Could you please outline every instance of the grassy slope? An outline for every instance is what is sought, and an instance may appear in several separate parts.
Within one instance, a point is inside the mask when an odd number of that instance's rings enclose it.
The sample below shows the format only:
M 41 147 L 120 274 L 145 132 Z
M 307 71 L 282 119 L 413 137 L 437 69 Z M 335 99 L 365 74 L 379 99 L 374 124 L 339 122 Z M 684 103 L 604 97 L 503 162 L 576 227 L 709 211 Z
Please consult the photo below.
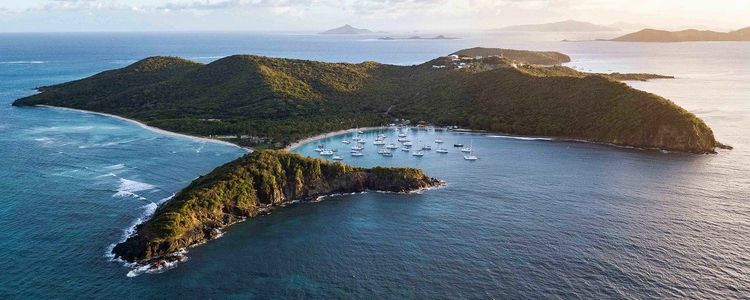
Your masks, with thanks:
M 630 88 L 624 84 L 601 76 L 594 76 L 563 67 L 541 68 L 526 66 L 516 69 L 505 66 L 489 70 L 485 68 L 455 70 L 431 68 L 430 62 L 418 66 L 404 67 L 369 62 L 358 64 L 338 64 L 254 56 L 231 56 L 206 65 L 200 65 L 173 58 L 150 58 L 134 65 L 156 65 L 152 72 L 136 72 L 134 67 L 110 71 L 73 83 L 43 88 L 43 93 L 18 100 L 15 105 L 49 104 L 112 113 L 144 121 L 153 126 L 184 133 L 201 135 L 220 134 L 247 134 L 267 137 L 284 144 L 312 135 L 338 129 L 387 123 L 393 117 L 458 125 L 513 134 L 557 136 L 648 148 L 657 148 L 699 153 L 712 152 L 717 144 L 711 131 L 701 120 L 666 99 Z
M 172 253 L 182 248 L 209 240 L 218 234 L 220 229 L 245 218 L 255 216 L 265 208 L 275 206 L 296 199 L 314 199 L 319 196 L 340 193 L 360 192 L 369 189 L 399 192 L 414 190 L 439 184 L 436 180 L 426 176 L 419 170 L 408 168 L 380 168 L 364 169 L 318 159 L 308 158 L 281 150 L 266 150 L 252 153 L 218 168 L 207 175 L 197 179 L 157 210 L 152 219 L 138 226 L 137 234 L 114 248 L 115 254 L 129 261 L 145 260 Z

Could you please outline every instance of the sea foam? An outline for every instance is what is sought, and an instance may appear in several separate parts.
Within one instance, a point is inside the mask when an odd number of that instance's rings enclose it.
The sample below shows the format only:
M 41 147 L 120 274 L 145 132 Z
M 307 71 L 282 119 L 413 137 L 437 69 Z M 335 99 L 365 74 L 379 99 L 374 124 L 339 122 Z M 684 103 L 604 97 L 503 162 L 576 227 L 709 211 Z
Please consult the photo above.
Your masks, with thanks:
M 135 192 L 138 192 L 150 190 L 156 188 L 153 185 L 146 183 L 136 181 L 122 178 L 120 178 L 120 182 L 116 192 L 112 197 L 118 197 L 122 198 L 133 197 L 146 200 Z

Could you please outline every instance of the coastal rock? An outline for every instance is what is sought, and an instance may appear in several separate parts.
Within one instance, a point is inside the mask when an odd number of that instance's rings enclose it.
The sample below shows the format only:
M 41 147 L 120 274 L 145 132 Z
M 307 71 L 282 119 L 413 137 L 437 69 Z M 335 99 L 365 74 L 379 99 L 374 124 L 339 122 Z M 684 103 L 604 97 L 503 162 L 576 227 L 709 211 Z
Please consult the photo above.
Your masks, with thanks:
M 147 262 L 180 259 L 176 254 L 181 249 L 203 243 L 220 235 L 222 229 L 232 224 L 257 215 L 294 200 L 314 200 L 319 197 L 334 194 L 353 193 L 371 190 L 394 192 L 409 192 L 440 185 L 441 181 L 427 176 L 420 170 L 408 168 L 360 168 L 313 158 L 308 158 L 282 150 L 266 150 L 252 153 L 218 168 L 207 175 L 197 179 L 173 198 L 158 208 L 151 219 L 137 226 L 135 234 L 113 248 L 113 255 L 130 262 Z

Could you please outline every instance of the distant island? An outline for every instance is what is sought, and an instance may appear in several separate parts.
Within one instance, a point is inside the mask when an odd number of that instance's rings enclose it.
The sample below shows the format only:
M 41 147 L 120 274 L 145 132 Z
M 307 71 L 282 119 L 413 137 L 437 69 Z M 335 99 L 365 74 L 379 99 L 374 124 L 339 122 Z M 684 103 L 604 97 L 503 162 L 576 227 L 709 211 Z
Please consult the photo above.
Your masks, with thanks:
M 356 64 L 334 63 L 245 55 L 230 56 L 205 65 L 176 57 L 150 57 L 121 69 L 103 72 L 85 79 L 39 88 L 40 93 L 14 101 L 15 106 L 51 105 L 109 113 L 141 121 L 151 126 L 182 133 L 216 138 L 246 146 L 279 148 L 309 136 L 359 126 L 376 126 L 390 123 L 397 118 L 510 134 L 558 137 L 642 148 L 651 148 L 696 153 L 712 153 L 719 144 L 708 126 L 694 115 L 664 98 L 632 88 L 618 81 L 624 74 L 611 76 L 584 73 L 562 66 L 547 67 L 542 65 L 570 61 L 568 56 L 555 52 L 541 52 L 486 48 L 471 48 L 415 66 L 399 66 L 368 62 Z
M 429 37 L 414 36 L 406 37 L 382 37 L 378 39 L 380 40 L 449 40 L 460 39 L 456 37 L 449 37 L 442 35 L 437 35 L 439 36 Z
M 646 29 L 633 33 L 628 34 L 609 41 L 628 42 L 660 42 L 664 43 L 681 42 L 710 41 L 750 41 L 750 26 L 736 31 L 726 32 L 720 32 L 705 30 L 690 29 L 681 31 L 670 31 L 650 29 Z
M 314 158 L 308 158 L 282 150 L 266 150 L 252 153 L 217 168 L 207 175 L 199 177 L 174 197 L 159 207 L 151 219 L 137 226 L 134 234 L 113 248 L 114 255 L 127 261 L 158 267 L 166 262 L 182 260 L 180 250 L 195 245 L 204 243 L 219 236 L 224 228 L 235 223 L 267 212 L 272 209 L 297 200 L 307 201 L 334 194 L 353 193 L 371 190 L 394 192 L 409 192 L 436 186 L 442 183 L 438 180 L 427 176 L 420 170 L 409 168 L 361 168 Z
M 552 23 L 536 24 L 519 25 L 506 27 L 494 30 L 501 31 L 514 31 L 537 32 L 596 32 L 619 31 L 621 29 L 591 23 L 572 20 L 568 20 L 566 21 L 556 22 Z
M 348 24 L 345 25 L 337 28 L 336 28 L 324 31 L 325 32 L 320 32 L 320 34 L 333 34 L 346 35 L 350 35 L 365 34 L 372 33 L 374 32 L 368 29 L 364 29 L 356 28 Z

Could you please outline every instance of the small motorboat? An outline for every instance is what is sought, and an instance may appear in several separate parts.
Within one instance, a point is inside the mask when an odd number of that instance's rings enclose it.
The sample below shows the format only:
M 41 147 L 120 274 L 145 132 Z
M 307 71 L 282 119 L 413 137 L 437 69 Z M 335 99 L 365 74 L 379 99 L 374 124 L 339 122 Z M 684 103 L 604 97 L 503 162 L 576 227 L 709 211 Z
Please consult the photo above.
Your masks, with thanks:
M 402 147 L 401 150 L 405 152 L 407 152 L 411 151 L 410 148 L 406 147 Z
M 447 149 L 445 148 L 440 148 L 435 151 L 438 153 L 445 154 L 449 153 Z
M 464 159 L 468 161 L 474 161 L 478 160 L 478 157 L 474 155 L 470 154 L 464 156 Z
M 388 149 L 398 149 L 398 146 L 394 144 L 390 144 L 385 147 Z
M 444 142 L 442 139 L 436 139 L 435 142 L 436 143 L 440 144 Z
M 428 151 L 432 150 L 432 147 L 429 145 L 424 145 L 422 148 L 422 150 Z
M 320 152 L 320 155 L 323 156 L 330 156 L 334 155 L 334 152 L 331 150 L 324 150 Z
M 350 141 L 345 139 L 341 141 L 342 143 L 346 144 L 350 144 Z
M 405 143 L 404 141 L 403 146 L 405 146 L 409 147 L 413 145 L 413 143 L 409 141 L 406 142 Z
M 457 143 L 458 144 L 454 144 L 453 146 L 459 148 L 465 146 L 463 144 Z
M 360 157 L 364 155 L 362 152 L 356 151 L 352 151 L 351 156 L 356 157 Z
M 339 155 L 335 155 L 330 159 L 338 161 L 343 160 L 343 157 Z

